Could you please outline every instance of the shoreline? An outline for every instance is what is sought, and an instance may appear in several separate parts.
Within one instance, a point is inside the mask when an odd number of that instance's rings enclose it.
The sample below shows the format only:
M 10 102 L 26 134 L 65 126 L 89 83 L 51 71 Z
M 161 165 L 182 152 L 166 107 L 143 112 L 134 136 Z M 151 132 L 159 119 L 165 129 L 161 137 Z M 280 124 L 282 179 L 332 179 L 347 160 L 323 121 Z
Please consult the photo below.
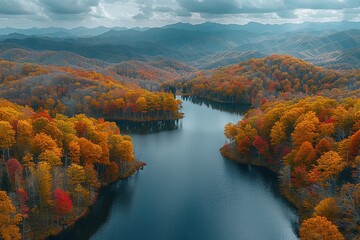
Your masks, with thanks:
M 227 149 L 228 147 L 229 149 L 230 145 L 223 145 L 219 150 L 222 156 L 230 160 L 243 164 L 247 164 L 259 167 L 262 167 L 267 169 L 274 173 L 279 174 L 278 170 L 280 170 L 275 166 L 271 165 L 257 159 L 256 156 L 250 155 L 252 156 L 240 156 Z
M 258 167 L 264 168 L 276 174 L 277 175 L 279 175 L 279 169 L 275 168 L 270 165 L 258 160 L 257 160 L 255 156 L 245 157 L 247 156 L 240 156 L 239 154 L 235 154 L 233 153 L 228 149 L 229 145 L 223 145 L 219 150 L 220 154 L 225 158 L 228 160 L 237 162 L 237 163 L 255 166 Z M 279 184 L 278 185 L 279 191 L 286 201 L 290 203 L 296 210 L 296 212 L 299 218 L 300 223 L 303 218 L 302 209 L 301 211 L 300 205 L 295 196 L 291 194 L 288 190 Z M 296 234 L 298 234 L 299 228 L 295 229 L 297 230 Z
M 72 227 L 80 220 L 86 217 L 90 212 L 96 202 L 97 202 L 100 192 L 114 184 L 115 184 L 120 181 L 126 179 L 130 177 L 137 172 L 143 169 L 146 165 L 146 163 L 140 161 L 136 161 L 134 165 L 132 167 L 128 172 L 122 175 L 119 175 L 119 179 L 118 180 L 111 183 L 103 184 L 102 183 L 96 194 L 95 198 L 92 203 L 77 216 L 70 220 L 68 224 L 64 225 L 61 226 L 63 227 L 54 228 L 54 233 L 51 234 L 44 237 L 44 239 L 52 240 L 53 239 L 59 239 L 60 236 L 63 232 Z
M 181 93 L 183 94 L 178 94 L 176 95 L 187 97 L 195 97 L 199 99 L 216 103 L 221 104 L 225 104 L 242 105 L 246 105 L 251 106 L 251 104 L 250 103 L 242 102 L 230 101 L 226 101 L 215 98 L 210 98 L 202 96 L 196 95 L 189 93 Z
M 119 121 L 123 121 L 135 123 L 143 123 L 158 122 L 173 121 L 177 121 L 184 118 L 184 115 L 181 115 L 181 116 L 173 118 L 167 119 L 144 119 L 122 118 L 104 118 L 105 121 L 115 122 Z

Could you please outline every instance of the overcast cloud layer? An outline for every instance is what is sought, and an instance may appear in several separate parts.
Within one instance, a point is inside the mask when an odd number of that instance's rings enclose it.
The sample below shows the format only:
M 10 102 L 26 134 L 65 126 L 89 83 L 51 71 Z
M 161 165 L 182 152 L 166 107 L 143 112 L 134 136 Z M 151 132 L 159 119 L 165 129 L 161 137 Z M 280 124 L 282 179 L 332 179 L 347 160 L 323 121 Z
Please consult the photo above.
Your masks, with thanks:
M 62 27 L 75 27 L 80 26 L 95 27 L 101 25 L 111 27 L 117 26 L 126 27 L 149 27 L 160 26 L 177 22 L 201 23 L 207 21 L 226 23 L 244 24 L 251 21 L 266 23 L 297 23 L 306 21 L 321 22 L 346 20 L 355 21 L 360 21 L 360 0 L 0 0 L 0 27 L 18 27 L 22 28 L 35 27 L 47 27 L 51 26 Z

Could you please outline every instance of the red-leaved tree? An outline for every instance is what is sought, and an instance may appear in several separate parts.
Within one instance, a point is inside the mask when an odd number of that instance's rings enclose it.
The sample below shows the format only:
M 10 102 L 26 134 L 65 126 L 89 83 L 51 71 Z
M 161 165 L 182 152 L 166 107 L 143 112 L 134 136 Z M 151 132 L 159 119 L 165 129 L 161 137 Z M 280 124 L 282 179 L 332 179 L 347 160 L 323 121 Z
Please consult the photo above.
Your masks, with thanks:
M 60 188 L 56 188 L 54 191 L 55 209 L 58 215 L 65 215 L 72 212 L 72 203 L 71 199 L 67 193 L 61 189 Z

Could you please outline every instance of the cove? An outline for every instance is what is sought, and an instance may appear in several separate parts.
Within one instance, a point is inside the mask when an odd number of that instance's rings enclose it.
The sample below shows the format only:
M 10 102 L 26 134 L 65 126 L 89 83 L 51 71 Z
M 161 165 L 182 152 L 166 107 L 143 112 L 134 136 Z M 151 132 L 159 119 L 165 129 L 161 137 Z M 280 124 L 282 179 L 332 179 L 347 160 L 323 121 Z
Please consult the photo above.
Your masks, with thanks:
M 87 216 L 79 221 L 71 228 L 59 235 L 57 239 L 90 239 L 99 240 L 108 239 L 145 240 L 149 239 L 164 240 L 190 239 L 199 240 L 217 239 L 222 240 L 242 239 L 261 240 L 285 240 L 297 239 L 295 232 L 298 221 L 296 210 L 283 199 L 278 191 L 277 176 L 273 173 L 263 168 L 240 164 L 223 158 L 219 152 L 219 148 L 224 144 L 223 127 L 227 122 L 236 122 L 242 117 L 237 113 L 212 109 L 209 104 L 196 104 L 188 99 L 183 99 L 183 110 L 185 117 L 178 125 L 178 129 L 143 135 L 132 133 L 137 158 L 148 164 L 143 170 L 126 180 L 122 180 L 101 191 L 98 201 L 92 208 Z

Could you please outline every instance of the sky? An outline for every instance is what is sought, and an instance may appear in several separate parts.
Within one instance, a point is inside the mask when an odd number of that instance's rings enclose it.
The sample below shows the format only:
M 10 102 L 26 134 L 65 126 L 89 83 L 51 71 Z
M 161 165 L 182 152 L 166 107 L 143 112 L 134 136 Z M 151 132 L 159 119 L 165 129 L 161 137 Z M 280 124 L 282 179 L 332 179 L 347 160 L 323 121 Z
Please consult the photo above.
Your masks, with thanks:
M 323 22 L 347 20 L 352 21 L 360 21 L 360 0 L 0 0 L 0 28 L 11 27 L 21 28 L 40 27 L 61 27 L 70 28 L 82 26 L 89 27 L 105 26 L 110 27 L 156 27 L 181 22 L 197 24 L 209 21 L 227 24 L 245 24 L 252 21 L 263 23 L 277 24 L 286 23 L 300 23 L 305 21 L 316 22 Z

